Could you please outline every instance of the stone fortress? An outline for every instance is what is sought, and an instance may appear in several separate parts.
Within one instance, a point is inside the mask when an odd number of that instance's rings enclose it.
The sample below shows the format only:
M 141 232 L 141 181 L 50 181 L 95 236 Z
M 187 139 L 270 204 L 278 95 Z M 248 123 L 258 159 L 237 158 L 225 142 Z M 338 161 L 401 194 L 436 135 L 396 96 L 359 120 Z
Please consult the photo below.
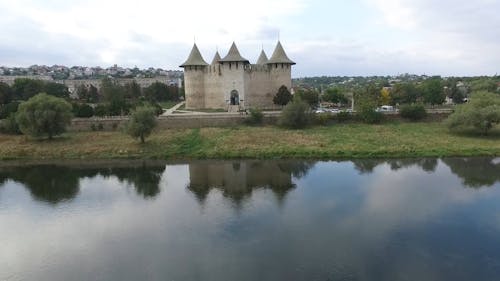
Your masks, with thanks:
M 269 60 L 263 49 L 255 65 L 242 57 L 234 41 L 227 55 L 222 59 L 217 51 L 210 65 L 203 58 L 195 43 L 188 58 L 180 67 L 184 68 L 186 109 L 224 109 L 232 111 L 255 107 L 263 109 L 274 107 L 273 98 L 283 84 L 290 90 L 291 86 L 291 67 L 296 63 L 288 58 L 279 40 L 273 53 Z

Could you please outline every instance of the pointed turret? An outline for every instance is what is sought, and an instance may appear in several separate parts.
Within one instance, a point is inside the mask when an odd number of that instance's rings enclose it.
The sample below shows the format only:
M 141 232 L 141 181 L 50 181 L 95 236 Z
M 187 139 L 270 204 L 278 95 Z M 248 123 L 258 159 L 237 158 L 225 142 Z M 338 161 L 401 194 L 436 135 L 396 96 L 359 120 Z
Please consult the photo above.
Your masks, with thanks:
M 196 44 L 194 44 L 194 45 L 187 60 L 181 65 L 180 66 L 180 67 L 193 66 L 208 66 L 208 64 L 203 58 Z
M 249 61 L 241 56 L 239 51 L 237 48 L 235 43 L 233 42 L 231 47 L 228 53 L 224 58 L 219 61 L 222 62 L 240 62 L 249 63 Z
M 271 57 L 268 61 L 267 64 L 286 64 L 295 65 L 296 63 L 289 59 L 284 50 L 279 40 L 277 44 L 277 45 Z
M 264 65 L 268 63 L 268 58 L 264 51 L 265 50 L 262 50 L 260 55 L 258 59 L 256 64 L 259 65 Z
M 211 64 L 214 65 L 218 63 L 219 63 L 219 62 L 221 59 L 221 57 L 218 51 L 217 51 L 213 59 Z

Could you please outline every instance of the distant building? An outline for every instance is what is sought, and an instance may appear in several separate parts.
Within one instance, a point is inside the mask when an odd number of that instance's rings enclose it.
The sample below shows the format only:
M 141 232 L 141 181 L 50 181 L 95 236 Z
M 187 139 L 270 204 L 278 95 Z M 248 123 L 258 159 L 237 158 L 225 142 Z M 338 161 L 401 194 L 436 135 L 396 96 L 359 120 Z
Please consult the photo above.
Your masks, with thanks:
M 279 41 L 270 59 L 268 59 L 263 49 L 255 65 L 251 64 L 248 60 L 242 57 L 234 42 L 227 55 L 222 59 L 217 51 L 210 65 L 205 61 L 195 43 L 188 58 L 181 66 L 184 70 L 186 105 L 187 109 L 219 108 L 228 109 L 236 107 L 241 108 L 253 107 L 266 108 L 273 108 L 273 97 L 283 85 L 291 90 L 291 66 L 295 64 L 286 54 Z

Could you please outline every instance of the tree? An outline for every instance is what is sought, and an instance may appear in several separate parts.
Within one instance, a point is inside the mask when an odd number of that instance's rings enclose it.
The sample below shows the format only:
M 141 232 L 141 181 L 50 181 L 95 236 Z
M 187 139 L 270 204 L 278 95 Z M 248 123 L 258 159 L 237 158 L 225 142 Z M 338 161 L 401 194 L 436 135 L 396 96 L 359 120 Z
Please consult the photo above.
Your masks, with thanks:
M 88 88 L 88 93 L 87 102 L 92 103 L 97 103 L 99 99 L 99 95 L 98 90 L 94 85 L 90 85 L 89 90 Z
M 441 83 L 441 79 L 436 77 L 437 78 L 432 78 L 425 81 L 422 85 L 424 100 L 424 102 L 428 103 L 432 105 L 443 104 L 445 100 L 445 96 L 443 90 L 442 84 Z
M 379 103 L 382 105 L 389 105 L 391 102 L 392 101 L 391 94 L 388 88 L 386 87 L 384 87 L 380 92 Z
M 422 95 L 418 88 L 412 83 L 399 83 L 395 85 L 394 86 L 392 90 L 392 99 L 393 105 L 398 104 L 408 104 L 415 103 L 420 99 Z
M 472 81 L 471 86 L 471 90 L 474 92 L 485 91 L 492 92 L 496 92 L 498 88 L 498 86 L 496 82 L 491 78 L 487 77 L 483 77 L 476 80 Z
M 171 96 L 169 94 L 169 89 L 167 85 L 163 83 L 159 82 L 154 82 L 154 83 L 144 89 L 144 94 L 147 100 L 151 102 L 156 102 L 163 101 L 172 100 Z
M 487 135 L 490 129 L 492 129 L 494 125 L 500 123 L 500 96 L 493 93 L 483 91 L 474 93 L 468 103 L 457 106 L 454 112 L 450 115 L 446 121 L 448 128 L 452 130 L 457 129 L 464 129 L 470 127 L 477 129 L 482 134 Z
M 292 99 L 293 98 L 290 92 L 286 86 L 284 85 L 282 85 L 279 89 L 275 96 L 273 98 L 273 102 L 274 104 L 284 106 L 288 104 Z
M 68 88 L 64 85 L 59 83 L 51 82 L 47 82 L 42 80 L 23 78 L 15 79 L 14 84 L 12 87 L 13 93 L 15 98 L 21 100 L 27 100 L 32 97 L 39 93 L 44 92 L 50 95 L 62 98 L 69 98 L 69 93 Z
M 38 80 L 23 78 L 16 78 L 12 87 L 12 88 L 15 99 L 22 100 L 27 100 L 32 97 L 44 91 L 44 83 L 42 80 Z
M 140 86 L 134 79 L 132 82 L 126 83 L 124 87 L 125 89 L 125 98 L 132 100 L 136 100 L 140 98 L 142 94 L 142 91 Z
M 348 100 L 342 92 L 340 88 L 328 88 L 324 94 L 323 95 L 322 99 L 327 102 L 336 103 L 347 104 L 348 102 Z
M 301 98 L 297 98 L 293 100 L 293 101 L 286 105 L 282 112 L 279 120 L 279 124 L 283 126 L 288 128 L 297 129 L 305 127 L 309 124 L 312 118 L 312 113 L 308 104 L 300 99 Z
M 7 84 L 2 82 L 0 82 L 0 105 L 2 105 L 10 103 L 12 99 L 12 91 L 11 87 Z
M 318 105 L 319 103 L 319 94 L 318 92 L 314 90 L 309 90 L 301 89 L 297 91 L 296 96 L 305 102 L 309 104 L 310 107 L 314 107 Z
M 54 136 L 65 132 L 66 126 L 70 123 L 72 115 L 71 112 L 72 108 L 70 104 L 63 99 L 52 96 L 45 93 L 41 93 L 18 105 L 19 109 L 16 115 L 16 121 L 18 122 L 20 130 L 25 134 L 28 134 L 34 137 L 48 136 L 50 140 Z
M 44 82 L 43 89 L 42 93 L 43 92 L 44 92 L 50 95 L 61 98 L 69 98 L 69 93 L 70 95 L 68 88 L 63 84 L 52 82 Z
M 459 90 L 456 84 L 457 83 L 452 82 L 446 89 L 446 95 L 452 99 L 455 104 L 460 104 L 464 103 L 465 96 L 463 92 Z
M 146 106 L 142 106 L 135 109 L 132 114 L 129 121 L 126 126 L 126 132 L 134 138 L 140 138 L 142 144 L 145 142 L 145 138 L 150 135 L 156 124 L 155 109 L 151 107 Z
M 104 99 L 109 105 L 108 107 L 109 111 L 109 115 L 122 115 L 128 112 L 130 107 L 125 100 L 124 87 L 113 81 L 109 78 L 104 78 L 101 82 L 101 93 Z

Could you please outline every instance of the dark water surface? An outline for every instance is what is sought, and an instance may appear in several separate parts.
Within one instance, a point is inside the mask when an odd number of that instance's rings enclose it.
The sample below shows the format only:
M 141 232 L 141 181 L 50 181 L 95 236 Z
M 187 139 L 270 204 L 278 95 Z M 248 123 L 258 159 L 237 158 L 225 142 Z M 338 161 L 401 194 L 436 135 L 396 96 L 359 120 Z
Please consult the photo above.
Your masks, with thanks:
M 0 166 L 0 280 L 323 280 L 500 280 L 500 158 L 451 158 L 443 159 L 363 160 L 339 162 L 271 161 L 211 161 L 174 165 L 159 163 L 62 163 L 55 165 Z

